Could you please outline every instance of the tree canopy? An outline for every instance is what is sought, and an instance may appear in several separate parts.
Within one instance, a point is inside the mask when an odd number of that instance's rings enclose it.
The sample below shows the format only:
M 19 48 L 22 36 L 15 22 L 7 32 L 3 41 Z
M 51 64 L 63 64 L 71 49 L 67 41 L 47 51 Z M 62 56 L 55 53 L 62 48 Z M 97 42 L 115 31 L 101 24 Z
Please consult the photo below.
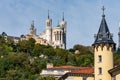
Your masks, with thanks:
M 74 47 L 68 50 L 58 48 L 54 48 L 48 45 L 47 46 L 38 44 L 36 44 L 34 39 L 30 38 L 32 39 L 20 41 L 18 43 L 14 43 L 13 39 L 8 38 L 6 41 L 4 37 L 0 36 L 0 80 L 33 80 L 37 79 L 38 80 L 54 80 L 55 78 L 50 76 L 46 77 L 42 77 L 39 75 L 41 71 L 41 70 L 46 68 L 46 64 L 49 63 L 53 63 L 54 66 L 70 65 L 71 66 L 84 66 L 89 67 L 94 65 L 94 55 L 90 46 L 85 46 L 77 44 L 78 45 L 72 46 Z M 119 57 L 120 57 L 119 51 L 117 51 L 114 55 L 114 59 L 115 65 L 119 65 L 120 61 Z M 77 49 L 77 53 L 75 53 L 76 51 Z

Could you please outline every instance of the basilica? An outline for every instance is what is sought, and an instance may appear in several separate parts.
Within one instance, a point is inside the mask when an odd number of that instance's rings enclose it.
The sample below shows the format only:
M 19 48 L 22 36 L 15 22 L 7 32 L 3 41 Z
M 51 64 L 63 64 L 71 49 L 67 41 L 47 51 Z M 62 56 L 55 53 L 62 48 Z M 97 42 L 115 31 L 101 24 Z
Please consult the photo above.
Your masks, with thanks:
M 22 35 L 21 37 L 22 41 L 23 39 L 27 39 L 28 40 L 30 38 L 34 38 L 36 41 L 36 43 L 44 45 L 49 45 L 55 47 L 53 48 L 58 48 L 56 47 L 66 49 L 66 27 L 67 23 L 64 19 L 64 12 L 63 15 L 61 23 L 54 27 L 52 25 L 52 20 L 49 15 L 49 11 L 48 13 L 48 17 L 46 21 L 46 26 L 44 31 L 38 35 L 36 33 L 36 29 L 34 25 L 34 21 L 31 22 L 30 31 L 29 29 L 29 34 L 25 35 Z
M 49 15 L 49 10 L 48 13 L 48 19 L 47 17 L 45 24 L 46 22 L 45 30 L 39 34 L 36 34 L 36 29 L 34 25 L 34 21 L 32 21 L 30 27 L 29 32 L 28 34 L 24 34 L 19 37 L 11 36 L 8 35 L 4 32 L 0 35 L 4 36 L 4 37 L 7 41 L 7 38 L 9 38 L 13 39 L 15 43 L 18 43 L 18 41 L 27 40 L 29 40 L 31 38 L 35 39 L 37 45 L 38 44 L 45 45 L 49 45 L 55 48 L 59 48 L 66 49 L 66 29 L 67 23 L 64 19 L 64 12 L 63 14 L 61 22 L 56 26 L 52 26 L 52 20 Z

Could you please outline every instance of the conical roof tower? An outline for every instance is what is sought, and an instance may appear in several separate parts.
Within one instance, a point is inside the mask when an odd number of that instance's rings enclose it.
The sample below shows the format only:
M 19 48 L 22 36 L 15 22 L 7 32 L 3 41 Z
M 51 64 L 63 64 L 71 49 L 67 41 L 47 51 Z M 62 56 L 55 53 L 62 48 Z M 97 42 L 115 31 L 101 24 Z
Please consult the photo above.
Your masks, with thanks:
M 115 44 L 112 37 L 114 36 L 110 33 L 110 32 L 106 21 L 104 11 L 104 6 L 103 9 L 103 13 L 101 22 L 96 38 L 95 36 L 95 40 L 93 44 L 93 45 L 98 44 L 105 44 L 106 43 Z

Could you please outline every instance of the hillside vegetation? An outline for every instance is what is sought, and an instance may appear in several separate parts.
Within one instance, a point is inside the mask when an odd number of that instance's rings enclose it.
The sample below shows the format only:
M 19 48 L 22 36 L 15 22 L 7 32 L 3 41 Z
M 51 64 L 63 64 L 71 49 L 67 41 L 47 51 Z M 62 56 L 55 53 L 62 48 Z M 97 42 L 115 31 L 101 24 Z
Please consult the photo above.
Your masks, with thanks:
M 71 49 L 68 50 L 62 49 L 57 48 L 55 49 L 52 47 L 48 45 L 48 46 L 37 44 L 35 44 L 35 40 L 33 39 L 32 38 L 27 41 L 28 40 L 19 41 L 16 45 L 13 40 L 9 38 L 6 40 L 5 41 L 4 37 L 0 36 L 0 80 L 36 80 L 34 79 L 43 80 L 54 80 L 54 78 L 50 77 L 42 77 L 39 75 L 41 71 L 41 70 L 46 68 L 46 64 L 49 63 L 53 63 L 54 66 L 70 65 L 73 66 L 82 66 L 93 67 L 94 59 L 94 55 L 91 47 L 87 47 L 82 45 L 76 45 Z M 115 54 L 114 61 L 115 59 L 115 65 L 118 65 L 120 62 L 120 58 L 119 60 L 120 55 L 119 54 Z

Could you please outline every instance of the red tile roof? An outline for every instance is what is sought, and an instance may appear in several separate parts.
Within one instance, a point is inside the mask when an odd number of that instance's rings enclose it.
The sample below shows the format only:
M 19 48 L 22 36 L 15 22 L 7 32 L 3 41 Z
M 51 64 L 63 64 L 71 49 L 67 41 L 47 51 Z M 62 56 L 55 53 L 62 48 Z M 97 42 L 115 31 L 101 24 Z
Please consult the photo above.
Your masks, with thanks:
M 79 67 L 79 69 L 74 69 L 70 71 L 72 72 L 68 72 L 59 78 L 58 80 L 63 80 L 69 76 L 83 76 L 90 77 L 94 77 L 94 76 L 93 72 L 94 74 L 94 68 L 92 67 Z M 75 68 L 75 67 L 74 66 L 74 68 Z
M 78 70 L 73 70 L 70 72 L 68 73 L 72 73 L 75 74 L 73 73 L 82 74 L 90 74 L 94 73 L 94 68 L 88 67 L 84 68 L 86 67 L 84 67 Z
M 94 68 L 92 67 L 81 67 L 69 66 L 62 66 L 58 67 L 48 68 L 49 69 L 54 70 L 58 69 L 56 70 L 60 69 L 58 70 L 70 70 L 72 71 L 68 73 L 79 73 L 83 74 L 81 73 L 86 74 L 90 74 L 94 73 Z

